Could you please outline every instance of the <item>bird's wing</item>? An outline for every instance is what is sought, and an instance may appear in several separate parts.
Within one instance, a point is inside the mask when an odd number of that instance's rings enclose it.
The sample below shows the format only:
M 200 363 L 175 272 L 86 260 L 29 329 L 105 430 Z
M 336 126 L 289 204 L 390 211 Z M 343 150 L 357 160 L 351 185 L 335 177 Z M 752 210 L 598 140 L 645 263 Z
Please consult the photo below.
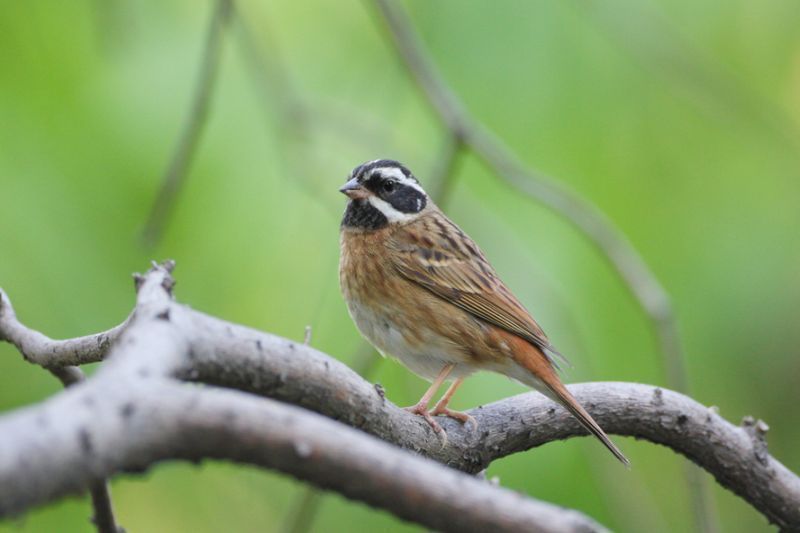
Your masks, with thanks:
M 440 213 L 434 213 L 409 224 L 405 225 L 390 238 L 389 245 L 392 249 L 391 257 L 395 268 L 406 278 L 417 283 L 445 300 L 486 321 L 517 335 L 539 347 L 557 354 L 543 331 L 530 314 L 498 277 L 494 269 L 474 242 L 459 228 Z

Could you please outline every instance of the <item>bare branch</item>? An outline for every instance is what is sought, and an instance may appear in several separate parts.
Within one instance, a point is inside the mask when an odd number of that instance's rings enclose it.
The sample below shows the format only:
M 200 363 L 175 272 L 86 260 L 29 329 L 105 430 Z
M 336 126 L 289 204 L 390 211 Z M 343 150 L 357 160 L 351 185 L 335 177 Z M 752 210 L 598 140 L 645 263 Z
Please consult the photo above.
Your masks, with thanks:
M 274 401 L 257 398 L 234 391 L 189 388 L 158 379 L 128 384 L 133 388 L 115 386 L 108 378 L 70 391 L 47 403 L 35 416 L 15 415 L 0 422 L 3 431 L 8 430 L 29 450 L 47 450 L 48 457 L 22 465 L 8 449 L 0 453 L 0 516 L 16 512 L 30 505 L 44 501 L 40 483 L 48 479 L 47 499 L 63 496 L 92 482 L 98 476 L 107 476 L 120 471 L 140 471 L 163 459 L 200 460 L 206 458 L 225 459 L 275 469 L 389 511 L 399 516 L 444 531 L 600 531 L 604 529 L 578 513 L 525 498 L 411 454 L 318 415 Z
M 20 323 L 10 301 L 0 288 L 0 339 L 14 344 L 28 362 L 53 370 L 70 365 L 80 365 L 101 361 L 111 345 L 125 328 L 129 319 L 109 330 L 100 333 L 64 340 L 54 340 L 37 331 L 29 329 Z M 58 373 L 68 373 L 71 371 L 60 368 Z M 57 375 L 55 376 L 64 382 L 65 376 Z
M 227 431 L 238 431 L 237 420 L 267 419 L 243 415 L 251 409 L 273 412 L 273 403 L 230 393 L 173 386 L 172 376 L 246 391 L 302 406 L 467 473 L 482 471 L 495 459 L 556 440 L 586 434 L 565 410 L 536 393 L 515 396 L 471 411 L 480 428 L 475 433 L 447 419 L 440 423 L 448 431 L 449 443 L 444 449 L 428 425 L 388 401 L 383 391 L 370 384 L 340 362 L 306 345 L 213 318 L 172 301 L 172 280 L 168 265 L 154 267 L 141 281 L 134 316 L 98 373 L 89 381 L 41 405 L 0 418 L 0 435 L 14 435 L 0 449 L 0 508 L 7 512 L 85 487 L 90 480 L 73 474 L 78 465 L 94 480 L 120 468 L 145 468 L 150 461 L 128 461 L 142 431 L 141 439 L 156 439 L 148 433 L 177 423 L 157 420 L 161 401 L 180 412 L 187 425 L 203 423 L 188 412 L 217 413 L 216 397 L 233 426 L 214 427 L 207 439 L 221 431 L 226 448 L 239 446 Z M 725 421 L 717 413 L 680 394 L 646 385 L 626 383 L 594 383 L 570 386 L 571 391 L 609 433 L 632 436 L 671 447 L 714 475 L 721 484 L 745 499 L 772 521 L 783 527 L 800 523 L 800 479 L 768 454 L 764 440 L 765 424 L 749 420 L 742 429 Z M 244 449 L 221 455 L 207 442 L 188 449 L 180 434 L 167 432 L 156 448 L 166 455 L 144 456 L 149 459 L 214 457 L 248 461 L 271 467 L 262 456 L 250 457 L 249 439 L 273 438 L 268 435 L 242 437 Z M 330 448 L 351 449 L 349 440 L 337 441 L 342 428 L 324 430 Z M 26 477 L 39 493 L 25 496 L 18 483 L 7 483 L 14 476 Z M 168 395 L 189 399 L 182 391 L 192 391 L 192 409 L 165 401 Z M 320 484 L 309 471 L 291 473 Z M 354 497 L 363 497 L 337 485 L 332 488 Z M 128 429 L 128 419 L 137 419 L 136 432 Z M 410 509 L 389 509 L 404 517 Z M 67 454 L 53 456 L 53 446 Z M 152 387 L 165 387 L 155 396 Z M 202 411 L 208 396 L 209 411 Z M 196 434 L 189 441 L 204 440 Z M 271 451 L 255 446 L 268 456 Z M 420 521 L 428 520 L 421 509 Z M 271 425 L 264 433 L 277 431 Z M 54 446 L 65 438 L 68 444 Z M 339 457 L 335 461 L 356 461 Z
M 440 422 L 448 433 L 448 446 L 443 449 L 427 424 L 387 401 L 382 393 L 339 362 L 309 348 L 248 330 L 231 329 L 228 340 L 214 344 L 219 328 L 210 317 L 197 317 L 208 336 L 195 346 L 194 370 L 199 380 L 242 389 L 303 406 L 464 471 L 474 473 L 484 470 L 493 460 L 553 441 L 586 434 L 577 422 L 563 409 L 537 393 L 524 394 L 469 411 L 478 422 L 479 432 L 475 435 L 448 418 Z M 647 385 L 627 383 L 588 383 L 568 386 L 570 390 L 608 433 L 631 436 L 664 445 L 685 456 L 716 477 L 720 483 L 749 502 L 772 521 L 780 525 L 800 522 L 800 479 L 767 453 L 765 445 L 742 428 L 732 425 L 714 412 L 682 394 Z
M 94 511 L 92 522 L 99 533 L 122 533 L 125 531 L 123 527 L 118 527 L 115 519 L 109 486 L 107 481 L 103 479 L 101 480 L 92 482 L 89 489 Z
M 197 356 L 193 342 L 195 320 L 204 317 L 172 301 L 172 263 L 168 262 L 139 277 L 136 311 L 105 364 L 90 382 L 83 383 L 36 407 L 0 418 L 0 435 L 14 435 L 14 439 L 0 448 L 0 516 L 16 513 L 30 506 L 90 487 L 98 487 L 101 478 L 122 470 L 140 471 L 159 460 L 169 458 L 196 460 L 207 457 L 241 461 L 278 469 L 419 522 L 445 530 L 455 530 L 470 522 L 504 531 L 521 531 L 531 527 L 545 531 L 594 531 L 602 529 L 582 515 L 508 493 L 436 465 L 432 471 L 428 462 L 322 417 L 275 402 L 231 391 L 185 388 L 168 377 L 189 369 Z M 460 501 L 452 496 L 465 487 L 462 477 L 481 486 L 470 494 L 484 503 L 478 507 L 469 497 Z M 233 336 L 236 326 L 216 320 L 217 333 Z M 284 457 L 290 449 L 296 458 L 293 463 Z M 284 346 L 308 347 L 280 339 Z M 248 420 L 250 416 L 260 419 L 260 424 Z
M 182 132 L 163 178 L 162 183 L 142 232 L 142 238 L 149 247 L 155 245 L 160 238 L 174 203 L 184 181 L 206 122 L 210 102 L 216 78 L 222 47 L 224 31 L 234 7 L 231 0 L 217 0 L 207 32 L 206 42 L 200 71 L 191 108 Z

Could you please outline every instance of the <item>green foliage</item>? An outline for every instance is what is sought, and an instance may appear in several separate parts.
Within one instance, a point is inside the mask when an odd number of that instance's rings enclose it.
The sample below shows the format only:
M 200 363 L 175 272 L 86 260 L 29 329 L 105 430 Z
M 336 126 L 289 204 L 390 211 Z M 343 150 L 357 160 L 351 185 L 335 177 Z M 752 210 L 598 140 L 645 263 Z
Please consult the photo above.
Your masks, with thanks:
M 299 340 L 310 323 L 315 346 L 348 362 L 359 342 L 337 290 L 338 220 L 345 201 L 336 191 L 351 168 L 366 159 L 389 156 L 406 162 L 423 181 L 435 164 L 442 131 L 396 59 L 370 6 L 360 3 L 312 6 L 296 2 L 240 2 L 240 10 L 261 54 L 280 58 L 289 79 L 289 95 L 306 106 L 306 121 L 285 120 L 286 96 L 274 76 L 259 77 L 245 55 L 238 21 L 228 32 L 208 124 L 162 243 L 149 251 L 137 239 L 189 108 L 211 3 L 183 2 L 3 2 L 0 7 L 0 281 L 25 322 L 56 338 L 98 331 L 120 322 L 131 308 L 134 292 L 128 273 L 146 268 L 149 258 L 177 259 L 178 299 L 206 312 Z M 494 3 L 414 0 L 407 7 L 445 77 L 471 110 L 533 166 L 557 177 L 599 206 L 626 233 L 672 295 L 683 335 L 692 395 L 735 422 L 748 413 L 770 423 L 770 451 L 794 471 L 800 470 L 797 380 L 800 375 L 800 208 L 800 10 L 795 0 L 752 2 L 622 1 Z M 575 365 L 567 380 L 625 380 L 664 384 L 664 371 L 647 321 L 602 257 L 563 220 L 513 191 L 469 157 L 462 166 L 448 211 L 482 246 L 506 280 Z M 618 531 L 684 531 L 692 527 L 678 457 L 652 444 L 617 438 L 635 466 L 628 473 L 589 438 L 556 443 L 496 463 L 489 471 L 505 486 L 585 512 Z M 228 464 L 160 465 L 143 477 L 119 476 L 112 485 L 119 522 L 131 531 L 277 531 L 302 485 L 274 474 Z M 57 393 L 59 386 L 47 373 L 27 365 L 10 346 L 0 343 L 0 410 L 6 412 Z M 387 515 L 333 496 L 324 501 L 314 530 L 415 530 Z M 59 502 L 0 526 L 0 531 L 87 531 L 88 499 Z M 739 499 L 715 485 L 713 493 L 724 531 L 766 530 L 765 520 Z M 473 377 L 454 399 L 455 408 L 466 408 L 523 391 L 502 377 Z M 415 401 L 426 385 L 393 362 L 384 362 L 374 376 L 398 405 Z

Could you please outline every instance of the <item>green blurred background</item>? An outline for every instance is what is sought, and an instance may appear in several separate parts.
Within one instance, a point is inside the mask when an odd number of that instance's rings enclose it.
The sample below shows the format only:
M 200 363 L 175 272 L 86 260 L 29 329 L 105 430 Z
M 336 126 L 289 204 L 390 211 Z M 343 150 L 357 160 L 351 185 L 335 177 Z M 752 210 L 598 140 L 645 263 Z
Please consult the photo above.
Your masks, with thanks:
M 1 2 L 0 15 L 0 281 L 24 322 L 54 337 L 70 337 L 109 328 L 127 316 L 134 298 L 130 272 L 146 269 L 150 258 L 175 258 L 179 300 L 217 316 L 296 339 L 312 324 L 314 346 L 350 363 L 360 343 L 337 289 L 338 225 L 345 199 L 336 191 L 353 165 L 386 156 L 406 162 L 425 184 L 442 147 L 442 129 L 396 59 L 373 7 L 363 2 L 242 1 L 227 34 L 209 120 L 164 238 L 154 250 L 142 246 L 139 235 L 190 106 L 212 4 L 198 1 L 97 2 Z M 793 471 L 800 470 L 798 394 L 800 329 L 800 5 L 797 0 L 511 1 L 415 0 L 404 3 L 446 79 L 471 111 L 532 166 L 555 177 L 600 207 L 629 237 L 671 294 L 678 314 L 692 395 L 735 423 L 748 414 L 769 422 L 769 450 Z M 450 216 L 472 235 L 574 365 L 567 381 L 622 380 L 665 385 L 665 374 L 648 322 L 609 266 L 566 221 L 513 191 L 470 156 L 463 160 L 446 207 Z M 574 438 L 499 461 L 488 470 L 504 486 L 581 511 L 620 531 L 689 531 L 694 529 L 679 456 L 655 444 L 616 438 L 636 466 L 628 473 L 595 441 Z M 280 531 L 303 485 L 280 475 L 234 464 L 161 464 L 143 476 L 119 476 L 112 485 L 119 522 L 131 532 Z M 0 411 L 10 411 L 55 394 L 61 387 L 49 374 L 25 363 L 10 345 L 0 344 Z M 419 529 L 357 503 L 330 495 L 323 500 L 312 531 L 414 531 Z M 0 531 L 89 531 L 87 497 L 55 503 L 0 525 Z M 743 501 L 714 485 L 713 500 L 723 531 L 769 531 L 766 521 Z M 457 409 L 490 402 L 525 390 L 501 376 L 479 375 L 467 382 L 453 402 Z M 399 405 L 414 403 L 427 385 L 394 362 L 385 361 L 371 375 Z M 267 62 L 259 71 L 254 52 Z

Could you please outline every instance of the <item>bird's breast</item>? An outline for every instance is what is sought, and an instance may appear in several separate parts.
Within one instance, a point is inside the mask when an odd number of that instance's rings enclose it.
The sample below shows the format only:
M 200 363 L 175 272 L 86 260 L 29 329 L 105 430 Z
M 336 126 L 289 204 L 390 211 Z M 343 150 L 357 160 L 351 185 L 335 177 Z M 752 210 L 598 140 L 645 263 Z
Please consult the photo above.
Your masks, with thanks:
M 374 234 L 379 232 L 364 233 L 343 231 L 341 239 L 340 284 L 350 315 L 363 336 L 385 355 L 393 355 L 415 373 L 427 379 L 434 378 L 445 364 L 454 363 L 458 365 L 453 377 L 465 376 L 498 357 L 506 357 L 498 347 L 489 345 L 488 328 L 484 322 L 402 276 L 394 268 L 389 249 L 383 244 L 384 240 Z

